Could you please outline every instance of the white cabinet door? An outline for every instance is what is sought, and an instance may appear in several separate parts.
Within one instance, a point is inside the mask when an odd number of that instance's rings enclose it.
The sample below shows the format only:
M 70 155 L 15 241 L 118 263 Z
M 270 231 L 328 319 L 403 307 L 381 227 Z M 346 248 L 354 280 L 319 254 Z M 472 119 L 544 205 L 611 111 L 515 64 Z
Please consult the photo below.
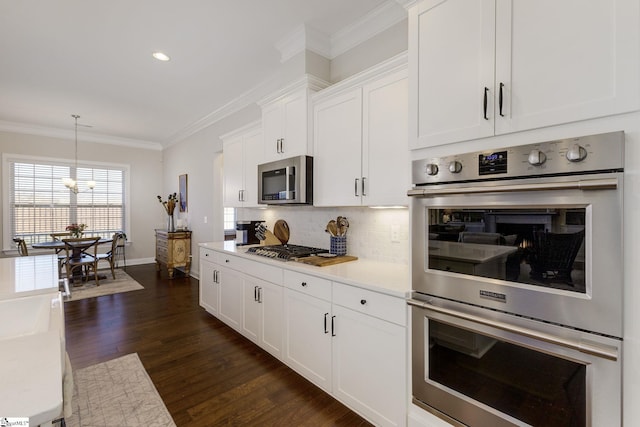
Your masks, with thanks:
M 409 51 L 411 90 L 410 148 L 418 148 L 493 135 L 493 98 L 495 31 L 495 0 L 427 0 L 410 10 Z M 487 102 L 485 119 L 485 93 Z
M 409 15 L 410 101 L 410 148 L 421 148 L 632 111 L 640 108 L 640 32 L 637 20 L 640 6 L 636 0 L 599 0 L 580 2 L 546 0 L 531 2 L 516 2 L 512 0 L 423 0 L 411 9 Z
M 218 285 L 215 280 L 216 268 L 216 264 L 212 263 L 200 257 L 200 287 L 199 291 L 200 305 L 208 311 L 211 315 L 218 316 Z
M 362 155 L 363 203 L 369 206 L 376 205 L 408 205 L 406 190 L 410 187 L 408 139 L 408 87 L 407 70 L 402 70 L 363 86 L 363 151 Z
M 243 285 L 244 291 L 242 333 L 248 338 L 273 355 L 279 358 L 282 356 L 283 338 L 283 287 L 247 276 L 245 276 Z
M 224 149 L 224 205 L 227 207 L 242 207 L 241 193 L 244 188 L 244 174 L 243 141 L 242 137 L 226 142 L 225 140 Z
M 266 162 L 302 155 L 311 155 L 308 149 L 309 142 L 308 127 L 308 97 L 307 88 L 294 91 L 263 107 L 262 115 L 264 136 L 264 154 Z
M 256 207 L 260 206 L 258 203 L 258 179 L 257 168 L 258 164 L 262 163 L 264 158 L 263 153 L 263 137 L 261 129 L 256 130 L 248 133 L 244 136 L 244 161 L 243 165 L 244 177 L 244 191 L 242 194 L 242 207 Z
M 284 360 L 287 365 L 327 392 L 331 392 L 331 303 L 290 289 L 285 289 L 285 349 Z
M 243 281 L 243 306 L 242 329 L 242 333 L 248 338 L 255 343 L 259 343 L 260 339 L 261 306 L 259 302 L 259 290 L 260 286 L 257 279 L 245 277 Z
M 241 273 L 225 267 L 218 266 L 219 298 L 219 319 L 238 331 L 242 332 L 243 298 L 243 277 Z
M 334 325 L 333 350 L 333 394 L 348 406 L 363 415 L 377 425 L 384 426 L 404 426 L 406 413 L 406 373 L 406 329 L 398 325 L 339 306 L 333 305 Z
M 259 207 L 258 200 L 257 166 L 264 160 L 262 129 L 259 125 L 252 125 L 236 132 L 230 137 L 223 136 L 224 144 L 223 148 L 224 156 L 224 186 L 223 197 L 225 207 Z
M 498 0 L 496 11 L 496 91 L 503 85 L 503 116 L 496 116 L 496 134 L 535 128 L 635 110 L 639 108 L 639 57 L 638 26 L 639 6 L 637 0 L 591 0 L 587 2 L 544 0 L 529 2 Z
M 282 358 L 284 322 L 283 310 L 284 302 L 284 296 L 283 287 L 267 282 L 262 282 L 259 289 L 259 304 L 261 305 L 260 334 L 260 346 L 278 358 Z
M 362 91 L 360 87 L 342 94 L 316 103 L 313 108 L 314 120 L 314 206 L 361 206 L 362 192 L 361 155 L 362 137 Z

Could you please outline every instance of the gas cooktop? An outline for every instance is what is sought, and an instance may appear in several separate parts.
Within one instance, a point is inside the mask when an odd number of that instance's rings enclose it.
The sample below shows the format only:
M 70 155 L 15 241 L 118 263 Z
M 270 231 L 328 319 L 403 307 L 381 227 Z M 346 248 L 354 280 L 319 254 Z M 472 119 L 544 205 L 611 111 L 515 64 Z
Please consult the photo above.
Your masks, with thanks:
M 284 260 L 291 260 L 329 252 L 327 249 L 318 248 L 289 244 L 284 245 L 277 245 L 257 246 L 249 248 L 246 252 L 266 257 Z

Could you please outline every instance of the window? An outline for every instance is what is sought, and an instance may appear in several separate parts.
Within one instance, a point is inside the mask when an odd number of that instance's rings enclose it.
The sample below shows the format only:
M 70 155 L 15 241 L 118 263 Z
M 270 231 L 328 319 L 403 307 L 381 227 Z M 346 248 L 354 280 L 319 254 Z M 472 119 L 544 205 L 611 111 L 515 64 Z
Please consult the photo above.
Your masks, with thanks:
M 42 159 L 13 157 L 5 157 L 4 165 L 5 173 L 4 185 L 5 199 L 4 207 L 5 229 L 5 248 L 13 237 L 22 237 L 28 245 L 50 239 L 49 233 L 64 231 L 67 225 L 74 223 L 83 223 L 87 225 L 86 235 L 92 236 L 111 237 L 115 231 L 126 231 L 126 200 L 125 193 L 127 168 L 123 166 L 106 165 L 92 166 L 85 165 L 75 166 L 64 162 Z M 61 179 L 65 177 L 76 177 L 80 192 L 75 194 L 65 187 Z M 95 189 L 88 191 L 85 183 L 90 180 L 96 181 Z
M 226 231 L 233 230 L 235 234 L 235 231 L 236 213 L 234 208 L 225 207 L 224 210 L 224 230 Z

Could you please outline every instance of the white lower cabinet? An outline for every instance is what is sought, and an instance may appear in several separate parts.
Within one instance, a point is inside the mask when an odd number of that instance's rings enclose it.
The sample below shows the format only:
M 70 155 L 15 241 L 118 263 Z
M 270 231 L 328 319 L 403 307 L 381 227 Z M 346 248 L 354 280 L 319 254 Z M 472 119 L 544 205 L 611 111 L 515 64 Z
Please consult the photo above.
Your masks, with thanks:
M 404 299 L 306 274 L 202 248 L 200 256 L 200 305 L 280 360 L 313 383 L 377 426 L 407 426 L 407 370 L 406 303 Z
M 218 275 L 219 295 L 219 303 L 218 318 L 236 330 L 241 331 L 242 326 L 243 304 L 243 275 L 239 272 L 226 267 L 220 267 Z
M 406 426 L 406 312 L 404 300 L 351 286 L 297 273 L 285 272 L 285 363 L 302 375 L 375 424 L 382 426 Z M 324 299 L 329 292 L 331 301 Z
M 282 357 L 283 331 L 283 286 L 271 283 L 251 277 L 245 277 L 243 284 L 243 314 L 242 333 L 261 347 L 278 358 Z
M 213 315 L 218 317 L 218 294 L 217 271 L 217 265 L 215 262 L 215 252 L 207 250 L 201 250 L 200 255 L 200 282 L 199 297 L 200 305 Z

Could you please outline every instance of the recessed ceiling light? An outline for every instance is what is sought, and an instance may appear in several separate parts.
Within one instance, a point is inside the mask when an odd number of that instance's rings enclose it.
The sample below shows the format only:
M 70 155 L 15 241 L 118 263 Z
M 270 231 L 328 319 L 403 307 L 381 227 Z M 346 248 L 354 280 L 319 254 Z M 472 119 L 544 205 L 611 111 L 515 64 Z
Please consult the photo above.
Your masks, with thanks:
M 158 60 L 163 61 L 169 61 L 170 59 L 171 58 L 162 52 L 155 52 L 151 55 Z

